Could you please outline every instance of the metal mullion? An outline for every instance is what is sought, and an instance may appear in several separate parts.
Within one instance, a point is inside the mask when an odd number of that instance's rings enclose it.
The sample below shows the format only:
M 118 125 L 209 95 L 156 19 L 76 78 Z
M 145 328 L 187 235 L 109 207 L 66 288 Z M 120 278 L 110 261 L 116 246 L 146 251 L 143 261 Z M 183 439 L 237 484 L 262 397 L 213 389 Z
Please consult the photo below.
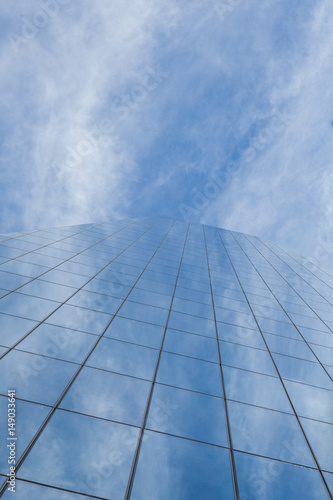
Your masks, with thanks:
M 333 499 L 328 486 L 325 478 L 315 454 L 304 430 L 299 417 L 294 406 L 277 366 L 263 334 L 256 317 L 252 309 L 251 305 L 243 288 L 240 280 L 234 267 L 231 259 L 223 241 L 221 234 L 218 232 L 222 243 L 233 267 L 238 280 L 241 287 L 246 298 L 248 304 L 251 310 L 253 316 L 266 347 L 268 353 L 275 368 L 283 388 L 293 411 L 296 419 L 298 423 L 304 438 L 307 444 L 313 459 L 323 482 L 330 499 Z M 250 258 L 232 233 L 230 232 L 236 242 L 251 264 L 256 269 Z
M 164 343 L 166 333 L 171 312 L 175 292 L 177 285 L 180 270 L 187 240 L 190 224 L 189 222 L 187 229 L 184 241 L 183 250 L 181 255 L 180 260 L 178 271 L 176 278 L 171 301 L 167 318 L 156 364 L 154 374 L 152 379 L 150 391 L 148 397 L 147 402 L 140 429 L 140 433 L 137 444 L 133 459 L 130 473 L 125 495 L 123 500 L 129 500 L 131 495 L 132 490 L 137 466 L 142 445 L 143 437 L 151 402 L 154 389 L 156 383 L 156 379 L 160 361 Z
M 128 293 L 107 325 L 102 333 L 98 338 L 96 342 L 87 355 L 63 391 L 47 416 L 43 422 L 26 448 L 19 460 L 17 461 L 15 470 L 18 471 L 43 431 L 74 382 L 90 356 L 97 346 L 120 309 L 125 302 L 129 294 L 133 289 L 143 273 L 145 269 L 144 269 L 137 279 Z M 161 245 L 175 223 L 174 221 L 169 229 L 146 266 L 147 266 Z M 146 230 L 127 247 L 129 247 L 153 227 L 160 220 L 158 219 L 155 223 Z M 0 489 L 0 499 L 6 490 L 7 480 L 6 480 Z
M 214 322 L 218 354 L 220 371 L 222 389 L 223 395 L 224 407 L 226 422 L 229 447 L 229 453 L 231 469 L 235 499 L 239 500 L 239 493 L 237 477 L 232 439 L 230 424 L 229 414 L 225 386 L 221 352 L 218 333 L 215 308 L 213 291 L 211 279 L 209 260 L 207 244 L 205 231 L 205 227 L 203 224 L 203 231 L 205 244 L 207 264 L 211 296 L 212 304 L 213 308 Z

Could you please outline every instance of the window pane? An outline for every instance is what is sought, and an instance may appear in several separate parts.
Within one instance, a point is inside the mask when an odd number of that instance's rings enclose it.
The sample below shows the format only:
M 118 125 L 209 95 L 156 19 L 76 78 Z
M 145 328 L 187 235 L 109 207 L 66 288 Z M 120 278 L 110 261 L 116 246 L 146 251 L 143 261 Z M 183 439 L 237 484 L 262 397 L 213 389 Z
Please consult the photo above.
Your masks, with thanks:
M 210 500 L 233 499 L 233 489 L 228 450 L 213 446 L 152 432 L 146 431 L 144 437 L 134 482 L 131 500 L 138 500 L 156 499 L 161 500 L 189 500 L 206 498 Z

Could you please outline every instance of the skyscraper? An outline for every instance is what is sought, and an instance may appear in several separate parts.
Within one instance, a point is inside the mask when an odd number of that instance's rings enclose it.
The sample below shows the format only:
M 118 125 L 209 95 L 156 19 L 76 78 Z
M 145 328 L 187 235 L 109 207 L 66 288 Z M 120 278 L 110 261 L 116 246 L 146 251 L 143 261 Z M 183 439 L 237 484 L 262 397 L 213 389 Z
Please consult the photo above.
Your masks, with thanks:
M 322 270 L 305 260 L 292 257 L 276 246 L 258 238 L 212 227 L 159 217 L 48 229 L 1 236 L 0 249 L 0 378 L 1 494 L 3 499 L 81 500 L 90 499 L 135 500 L 239 499 L 244 500 L 318 500 L 332 498 L 333 484 L 333 397 L 333 272 Z

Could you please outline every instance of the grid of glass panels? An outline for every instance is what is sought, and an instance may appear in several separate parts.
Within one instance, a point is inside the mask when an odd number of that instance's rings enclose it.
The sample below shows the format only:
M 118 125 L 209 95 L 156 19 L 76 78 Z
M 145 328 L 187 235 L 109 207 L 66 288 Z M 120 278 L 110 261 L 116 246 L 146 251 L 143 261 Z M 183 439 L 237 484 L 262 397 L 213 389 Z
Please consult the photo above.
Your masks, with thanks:
M 16 389 L 16 499 L 78 500 L 209 499 L 274 500 L 298 498 L 316 500 L 332 498 L 333 484 L 333 396 L 332 387 L 333 357 L 333 272 L 319 269 L 306 260 L 291 257 L 275 245 L 250 236 L 211 227 L 158 217 L 57 228 L 0 236 L 0 451 L 1 494 L 4 499 L 12 498 L 8 487 L 7 390 Z

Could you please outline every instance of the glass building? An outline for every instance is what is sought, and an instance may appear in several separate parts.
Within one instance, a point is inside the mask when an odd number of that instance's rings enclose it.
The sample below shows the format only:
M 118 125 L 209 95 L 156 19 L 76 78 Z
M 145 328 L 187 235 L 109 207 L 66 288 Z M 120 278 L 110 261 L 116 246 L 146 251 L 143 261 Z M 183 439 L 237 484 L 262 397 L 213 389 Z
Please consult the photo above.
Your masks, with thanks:
M 1 498 L 20 500 L 85 500 L 89 499 L 136 500 L 282 500 L 319 500 L 332 498 L 333 486 L 333 355 L 333 272 L 322 270 L 306 260 L 290 256 L 274 244 L 247 235 L 203 225 L 158 217 L 48 229 L 0 236 L 0 450 Z M 15 469 L 10 476 L 8 458 L 14 459 Z M 15 494 L 9 489 L 15 483 Z

